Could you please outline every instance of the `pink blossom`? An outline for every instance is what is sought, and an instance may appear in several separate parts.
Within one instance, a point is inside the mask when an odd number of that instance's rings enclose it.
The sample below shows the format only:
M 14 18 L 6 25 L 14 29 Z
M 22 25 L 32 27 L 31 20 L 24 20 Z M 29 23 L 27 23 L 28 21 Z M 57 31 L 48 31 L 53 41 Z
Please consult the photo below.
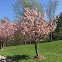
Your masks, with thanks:
M 35 11 L 33 8 L 32 11 L 27 7 L 28 8 L 25 8 L 26 13 L 24 13 L 25 17 L 22 17 L 22 20 L 25 20 L 27 21 L 25 22 L 22 21 L 20 24 L 20 26 L 21 30 L 20 28 L 21 34 L 22 32 L 25 36 L 25 32 L 27 34 L 29 38 L 27 38 L 27 40 L 31 40 L 29 39 L 36 41 L 38 41 L 39 38 L 43 38 L 44 36 L 49 34 L 55 30 L 57 19 L 58 21 L 59 15 L 56 19 L 54 18 L 50 21 L 45 19 L 46 13 L 45 11 L 43 15 L 41 18 L 41 13 L 39 12 L 38 14 L 37 9 L 36 7 Z M 53 21 L 54 20 L 56 21 Z M 23 29 L 22 30 L 22 28 L 23 28 Z

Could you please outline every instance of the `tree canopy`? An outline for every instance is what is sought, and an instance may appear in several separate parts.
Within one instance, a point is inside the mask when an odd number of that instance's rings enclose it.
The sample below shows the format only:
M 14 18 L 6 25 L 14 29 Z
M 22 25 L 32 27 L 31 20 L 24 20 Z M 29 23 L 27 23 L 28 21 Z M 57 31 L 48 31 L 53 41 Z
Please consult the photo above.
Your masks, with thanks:
M 62 39 L 62 13 L 60 13 L 60 16 L 58 20 L 56 29 L 54 33 L 52 34 L 55 35 L 55 40 L 59 40 Z
M 23 15 L 24 9 L 24 8 L 29 7 L 30 9 L 34 9 L 37 8 L 39 13 L 40 11 L 42 14 L 42 5 L 36 0 L 17 0 L 13 5 L 14 12 L 17 18 L 19 14 L 19 17 L 21 15 L 25 16 Z

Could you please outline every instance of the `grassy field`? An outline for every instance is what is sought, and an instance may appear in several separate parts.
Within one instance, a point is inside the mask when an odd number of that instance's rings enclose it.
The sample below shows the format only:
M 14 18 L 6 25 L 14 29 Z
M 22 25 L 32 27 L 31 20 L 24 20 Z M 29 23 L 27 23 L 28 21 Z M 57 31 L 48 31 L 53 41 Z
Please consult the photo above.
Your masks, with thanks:
M 49 42 L 43 43 L 39 43 L 38 46 L 38 51 L 39 55 L 44 56 L 47 58 L 44 60 L 32 60 L 31 58 L 35 56 L 36 56 L 34 45 L 34 44 L 29 45 L 25 45 L 13 46 L 6 47 L 2 48 L 5 50 L 0 51 L 0 54 L 13 59 L 14 60 L 16 60 L 18 62 L 62 62 L 62 40 L 58 40 L 60 41 Z

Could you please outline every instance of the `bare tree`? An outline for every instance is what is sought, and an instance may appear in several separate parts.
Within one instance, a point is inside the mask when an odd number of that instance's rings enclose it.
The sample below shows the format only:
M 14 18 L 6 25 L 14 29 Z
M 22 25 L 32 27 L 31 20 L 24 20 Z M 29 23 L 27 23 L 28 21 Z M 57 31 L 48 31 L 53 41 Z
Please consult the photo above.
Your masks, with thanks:
M 46 6 L 47 6 L 46 9 L 47 15 L 50 22 L 51 20 L 55 15 L 57 9 L 58 1 L 59 0 L 49 0 Z M 50 41 L 52 41 L 52 33 L 51 31 L 50 37 Z

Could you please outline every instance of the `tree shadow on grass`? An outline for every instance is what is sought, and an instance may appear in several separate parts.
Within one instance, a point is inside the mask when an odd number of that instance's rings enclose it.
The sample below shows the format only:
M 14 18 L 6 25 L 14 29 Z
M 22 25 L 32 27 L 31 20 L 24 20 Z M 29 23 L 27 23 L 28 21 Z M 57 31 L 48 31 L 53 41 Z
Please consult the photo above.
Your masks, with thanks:
M 27 60 L 27 59 L 31 59 L 29 56 L 25 55 L 15 55 L 13 56 L 7 56 L 7 58 L 9 58 L 17 62 L 24 59 Z

